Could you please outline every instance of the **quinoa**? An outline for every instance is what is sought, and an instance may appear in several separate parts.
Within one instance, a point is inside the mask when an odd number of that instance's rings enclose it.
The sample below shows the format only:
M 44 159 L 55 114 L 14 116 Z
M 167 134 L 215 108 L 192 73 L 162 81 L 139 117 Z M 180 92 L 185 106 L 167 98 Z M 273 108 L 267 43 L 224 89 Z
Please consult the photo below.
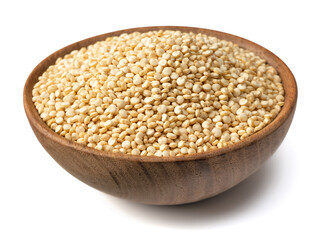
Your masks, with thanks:
M 33 90 L 33 101 L 43 121 L 56 133 L 68 139 L 95 149 L 137 155 L 167 157 L 198 153 L 224 147 L 242 140 L 267 126 L 279 113 L 284 103 L 284 92 L 281 80 L 276 70 L 263 59 L 231 42 L 203 34 L 168 31 L 153 31 L 142 33 L 136 32 L 108 38 L 82 49 L 73 51 L 62 58 L 58 58 L 55 64 L 49 67 L 40 77 Z

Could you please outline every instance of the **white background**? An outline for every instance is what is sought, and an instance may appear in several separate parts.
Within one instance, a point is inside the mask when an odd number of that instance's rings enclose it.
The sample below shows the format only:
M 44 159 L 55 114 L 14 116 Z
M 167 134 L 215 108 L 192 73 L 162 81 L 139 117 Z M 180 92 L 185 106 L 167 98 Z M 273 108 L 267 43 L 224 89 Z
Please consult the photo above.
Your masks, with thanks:
M 0 1 L 0 75 L 1 79 L 0 96 L 0 239 L 125 239 L 129 238 L 138 239 L 206 239 L 326 239 L 327 189 L 326 125 L 327 87 L 327 20 L 324 1 L 208 1 L 204 0 L 192 1 L 94 1 Z M 195 204 L 171 207 L 146 206 L 117 199 L 93 189 L 74 178 L 61 168 L 46 152 L 37 141 L 25 116 L 22 99 L 24 82 L 34 67 L 43 59 L 56 50 L 81 39 L 120 29 L 151 25 L 179 25 L 201 27 L 232 33 L 256 42 L 278 55 L 290 68 L 297 79 L 299 94 L 296 114 L 288 135 L 279 149 L 260 171 L 241 184 L 217 197 Z

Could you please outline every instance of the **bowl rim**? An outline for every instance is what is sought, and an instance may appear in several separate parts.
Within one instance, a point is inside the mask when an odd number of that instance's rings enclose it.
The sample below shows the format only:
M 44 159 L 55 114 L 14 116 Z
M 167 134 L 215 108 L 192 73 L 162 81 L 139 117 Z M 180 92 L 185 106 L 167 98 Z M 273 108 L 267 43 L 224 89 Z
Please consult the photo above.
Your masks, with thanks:
M 131 28 L 110 32 L 85 39 L 66 46 L 58 50 L 51 54 L 39 63 L 33 70 L 28 77 L 24 86 L 23 99 L 25 111 L 31 126 L 48 139 L 62 145 L 84 153 L 106 158 L 117 160 L 145 162 L 172 162 L 196 160 L 202 160 L 225 154 L 242 148 L 252 144 L 266 137 L 276 131 L 289 117 L 295 108 L 297 99 L 297 85 L 294 77 L 291 71 L 283 61 L 273 53 L 261 46 L 251 41 L 241 37 L 227 33 L 203 28 L 179 26 L 152 26 L 148 27 Z M 142 32 L 153 31 L 156 30 L 178 30 L 184 32 L 188 32 L 201 33 L 217 37 L 219 39 L 231 41 L 237 44 L 241 47 L 253 52 L 257 55 L 264 59 L 277 70 L 281 78 L 285 93 L 285 101 L 284 105 L 279 113 L 273 121 L 265 127 L 259 131 L 239 142 L 229 145 L 225 147 L 205 152 L 181 156 L 168 157 L 146 156 L 107 152 L 82 145 L 57 134 L 42 120 L 32 100 L 32 90 L 38 78 L 49 66 L 53 64 L 58 57 L 62 57 L 73 50 L 77 50 L 92 44 L 98 41 L 104 40 L 108 37 L 113 36 L 118 36 L 123 33 Z

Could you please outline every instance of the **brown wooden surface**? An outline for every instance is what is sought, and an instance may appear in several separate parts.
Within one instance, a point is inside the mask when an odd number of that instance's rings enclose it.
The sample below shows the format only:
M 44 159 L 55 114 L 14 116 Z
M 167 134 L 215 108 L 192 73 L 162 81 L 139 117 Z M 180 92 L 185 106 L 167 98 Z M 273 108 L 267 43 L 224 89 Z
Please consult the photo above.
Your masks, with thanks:
M 85 183 L 97 189 L 115 196 L 148 204 L 168 205 L 188 203 L 198 201 L 218 194 L 234 186 L 258 170 L 264 161 L 271 156 L 282 142 L 289 128 L 295 111 L 297 96 L 297 87 L 294 77 L 288 67 L 276 56 L 266 49 L 248 40 L 222 32 L 198 28 L 184 27 L 160 26 L 162 27 L 149 27 L 129 29 L 105 34 L 86 39 L 63 48 L 52 54 L 41 62 L 32 72 L 26 82 L 24 90 L 24 103 L 25 111 L 31 126 L 37 138 L 50 155 L 65 169 L 74 176 Z M 142 32 L 161 29 L 179 30 L 185 32 L 202 33 L 235 42 L 240 46 L 253 52 L 265 59 L 270 64 L 276 68 L 280 75 L 285 89 L 285 104 L 281 111 L 274 121 L 262 130 L 240 142 L 228 147 L 208 152 L 185 156 L 164 158 L 156 157 L 145 157 L 100 151 L 92 148 L 86 147 L 66 139 L 53 132 L 41 119 L 32 101 L 32 90 L 39 77 L 50 65 L 55 63 L 56 59 L 76 49 L 87 46 L 110 36 L 116 36 L 122 33 L 129 33 L 137 31 Z

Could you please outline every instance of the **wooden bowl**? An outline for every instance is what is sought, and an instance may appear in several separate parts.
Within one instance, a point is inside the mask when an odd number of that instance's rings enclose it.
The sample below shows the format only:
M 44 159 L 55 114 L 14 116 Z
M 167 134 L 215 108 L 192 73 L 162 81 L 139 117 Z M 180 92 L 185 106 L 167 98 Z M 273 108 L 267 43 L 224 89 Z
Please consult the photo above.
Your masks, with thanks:
M 248 40 L 222 32 L 200 28 L 186 27 L 162 26 L 158 27 L 146 27 L 123 30 L 100 35 L 77 42 L 61 49 L 52 54 L 42 61 L 32 72 L 27 79 L 24 90 L 24 105 L 27 117 L 34 132 L 39 141 L 51 156 L 65 169 L 74 176 L 85 183 L 97 189 L 115 196 L 146 204 L 167 205 L 190 203 L 214 196 L 236 185 L 254 173 L 276 150 L 283 140 L 290 126 L 295 111 L 297 96 L 297 86 L 293 75 L 285 63 L 270 51 Z M 193 155 L 163 158 L 159 157 L 145 157 L 101 151 L 78 144 L 58 135 L 47 126 L 40 117 L 32 101 L 32 90 L 40 75 L 51 65 L 55 63 L 56 59 L 74 50 L 82 48 L 111 36 L 117 36 L 123 33 L 129 33 L 137 31 L 142 32 L 160 30 L 178 30 L 186 32 L 202 33 L 222 39 L 229 40 L 267 60 L 279 73 L 285 90 L 285 104 L 276 118 L 265 128 L 244 140 L 227 147 Z

